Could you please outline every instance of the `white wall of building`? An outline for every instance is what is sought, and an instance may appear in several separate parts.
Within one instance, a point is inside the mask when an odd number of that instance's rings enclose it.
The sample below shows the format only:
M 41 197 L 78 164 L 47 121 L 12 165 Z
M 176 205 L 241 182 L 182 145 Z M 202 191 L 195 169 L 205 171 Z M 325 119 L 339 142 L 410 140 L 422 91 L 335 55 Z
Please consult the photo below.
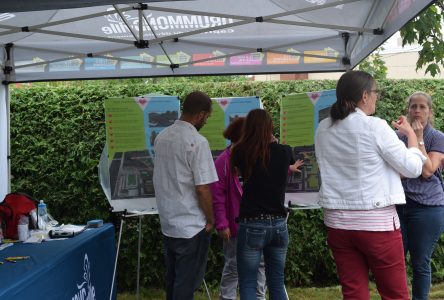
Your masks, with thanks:
M 444 79 L 444 68 L 441 68 L 441 73 L 433 77 L 429 74 L 425 74 L 426 68 L 422 68 L 416 71 L 416 64 L 419 55 L 417 51 L 412 51 L 408 52 L 394 52 L 381 54 L 387 68 L 387 79 L 422 79 L 426 78 L 433 79 Z M 329 79 L 338 80 L 342 73 L 309 73 L 308 78 L 312 80 Z
M 444 67 L 441 67 L 441 74 L 437 74 L 434 78 L 429 74 L 425 74 L 426 68 L 422 68 L 417 71 L 416 69 L 416 65 L 421 47 L 418 44 L 402 46 L 402 40 L 398 31 L 381 47 L 385 48 L 379 53 L 384 61 L 387 68 L 387 79 L 444 79 Z M 326 79 L 337 80 L 342 74 L 342 72 L 337 72 L 335 73 L 309 73 L 307 79 L 314 80 L 322 80 Z M 279 74 L 274 74 L 272 75 L 255 75 L 254 80 L 282 80 Z

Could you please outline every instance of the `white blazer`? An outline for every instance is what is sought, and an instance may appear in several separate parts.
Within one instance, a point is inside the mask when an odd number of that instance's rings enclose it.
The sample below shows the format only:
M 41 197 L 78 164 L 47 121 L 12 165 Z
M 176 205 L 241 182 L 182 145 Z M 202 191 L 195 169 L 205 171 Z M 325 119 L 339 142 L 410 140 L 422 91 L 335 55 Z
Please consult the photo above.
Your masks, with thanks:
M 315 152 L 321 175 L 321 186 L 319 196 L 319 205 L 326 208 L 335 209 L 366 210 L 385 207 L 390 205 L 405 203 L 405 197 L 399 174 L 405 177 L 412 178 L 418 177 L 421 173 L 423 164 L 426 159 L 417 148 L 407 149 L 404 143 L 400 141 L 393 129 L 389 127 L 386 121 L 376 117 L 367 116 L 363 111 L 358 108 L 343 120 L 338 120 L 333 126 L 330 118 L 324 119 L 318 126 L 315 137 Z

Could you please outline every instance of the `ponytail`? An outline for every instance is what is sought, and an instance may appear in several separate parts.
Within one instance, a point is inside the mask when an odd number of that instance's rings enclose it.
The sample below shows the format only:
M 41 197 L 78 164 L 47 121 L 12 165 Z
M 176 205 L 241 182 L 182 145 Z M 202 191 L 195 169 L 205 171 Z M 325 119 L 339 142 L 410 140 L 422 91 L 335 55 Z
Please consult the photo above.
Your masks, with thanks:
M 336 94 L 337 100 L 330 109 L 330 114 L 333 125 L 336 121 L 345 119 L 350 113 L 354 112 L 359 102 L 362 98 L 364 91 L 370 91 L 375 82 L 373 78 L 370 74 L 363 71 L 350 71 L 343 74 L 338 81 L 336 88 Z
M 330 116 L 332 120 L 333 125 L 336 121 L 345 119 L 350 113 L 354 112 L 357 106 L 356 103 L 348 101 L 343 101 L 343 103 L 340 103 L 339 100 L 333 104 L 330 110 Z

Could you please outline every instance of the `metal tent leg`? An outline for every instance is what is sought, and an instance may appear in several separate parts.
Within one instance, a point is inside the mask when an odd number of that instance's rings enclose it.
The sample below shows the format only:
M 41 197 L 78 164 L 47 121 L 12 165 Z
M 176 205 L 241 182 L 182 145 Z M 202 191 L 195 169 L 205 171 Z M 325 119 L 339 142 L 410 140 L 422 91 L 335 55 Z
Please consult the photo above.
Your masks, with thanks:
M 124 223 L 124 219 L 122 216 L 120 226 L 118 242 L 117 247 L 117 251 L 115 261 L 114 269 L 113 273 L 111 289 L 110 294 L 110 298 L 108 299 L 112 300 L 114 286 L 115 278 L 117 267 L 118 258 L 119 254 L 122 231 Z
M 137 282 L 136 295 L 136 299 L 139 300 L 140 298 L 140 268 L 141 250 L 141 244 L 142 230 L 141 225 L 142 227 L 142 215 L 139 215 L 138 234 L 139 232 L 138 241 L 138 251 L 137 270 Z
M 206 292 L 208 296 L 208 299 L 211 300 L 211 296 L 205 280 L 206 279 L 203 279 L 204 287 L 205 285 Z

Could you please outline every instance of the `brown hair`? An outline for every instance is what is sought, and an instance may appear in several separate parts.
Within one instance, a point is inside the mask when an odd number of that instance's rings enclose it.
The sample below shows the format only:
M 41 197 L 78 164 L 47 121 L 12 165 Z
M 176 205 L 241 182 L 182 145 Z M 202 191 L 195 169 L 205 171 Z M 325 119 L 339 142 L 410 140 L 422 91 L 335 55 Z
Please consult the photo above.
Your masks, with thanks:
M 262 164 L 265 169 L 270 159 L 269 146 L 272 135 L 273 127 L 272 119 L 269 114 L 263 109 L 254 109 L 248 113 L 245 121 L 243 134 L 240 140 L 233 148 L 232 153 L 231 166 L 233 169 L 237 167 L 243 177 L 247 179 L 251 176 L 252 170 L 258 161 L 262 163 Z
M 183 103 L 183 107 L 182 108 L 183 114 L 191 115 L 195 115 L 200 113 L 203 112 L 211 112 L 212 105 L 211 98 L 206 94 L 202 92 L 196 91 L 194 91 L 187 95 Z
M 330 110 L 330 114 L 332 121 L 333 125 L 336 121 L 345 119 L 350 113 L 354 112 L 356 108 L 358 103 L 362 98 L 364 91 L 370 92 L 375 82 L 373 78 L 369 73 L 362 71 L 350 71 L 343 74 L 340 78 L 337 84 L 336 90 L 336 94 L 337 100 L 332 106 Z
M 226 139 L 230 140 L 232 144 L 233 144 L 237 143 L 240 139 L 243 131 L 243 127 L 245 122 L 245 117 L 238 117 L 233 120 L 228 127 L 224 130 L 223 135 Z

